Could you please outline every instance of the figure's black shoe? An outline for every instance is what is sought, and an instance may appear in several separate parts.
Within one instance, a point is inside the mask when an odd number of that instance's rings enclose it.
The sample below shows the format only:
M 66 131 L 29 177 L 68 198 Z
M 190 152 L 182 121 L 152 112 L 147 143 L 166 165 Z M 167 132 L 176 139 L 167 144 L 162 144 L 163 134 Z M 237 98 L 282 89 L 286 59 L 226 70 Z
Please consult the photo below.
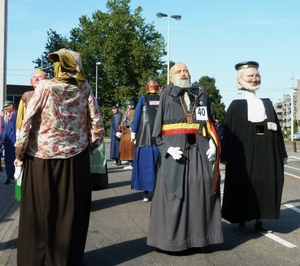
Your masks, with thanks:
M 273 233 L 273 231 L 266 228 L 262 223 L 261 221 L 260 223 L 256 223 L 255 225 L 255 229 L 254 230 L 258 232 L 267 233 Z
M 245 223 L 239 223 L 239 227 L 237 231 L 236 230 L 236 234 L 240 235 L 244 233 L 246 231 L 245 227 Z
M 3 183 L 6 185 L 10 184 L 11 182 L 11 180 L 9 179 L 5 179 L 7 180 Z

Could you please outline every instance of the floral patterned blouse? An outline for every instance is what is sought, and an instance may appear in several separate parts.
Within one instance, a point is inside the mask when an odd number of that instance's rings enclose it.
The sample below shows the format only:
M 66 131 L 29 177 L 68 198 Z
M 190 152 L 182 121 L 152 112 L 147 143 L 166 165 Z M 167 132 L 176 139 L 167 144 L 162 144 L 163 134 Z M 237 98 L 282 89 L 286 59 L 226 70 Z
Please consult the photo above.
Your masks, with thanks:
M 88 83 L 83 83 L 80 87 L 74 85 L 63 83 L 53 80 L 42 80 L 39 83 L 28 105 L 24 120 L 16 142 L 16 153 L 17 159 L 22 159 L 25 153 L 32 156 L 44 159 L 70 158 L 80 153 L 88 146 L 91 152 L 102 143 L 104 136 L 103 118 L 90 87 Z

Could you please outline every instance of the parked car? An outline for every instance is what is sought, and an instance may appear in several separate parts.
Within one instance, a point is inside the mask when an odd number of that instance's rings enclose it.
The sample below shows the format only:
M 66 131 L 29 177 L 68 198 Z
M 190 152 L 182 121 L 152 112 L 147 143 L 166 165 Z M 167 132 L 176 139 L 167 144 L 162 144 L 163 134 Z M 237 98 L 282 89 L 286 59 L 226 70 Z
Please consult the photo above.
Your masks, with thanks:
M 293 135 L 293 140 L 300 140 L 300 132 L 298 132 Z M 291 140 L 291 135 L 287 138 L 290 140 Z

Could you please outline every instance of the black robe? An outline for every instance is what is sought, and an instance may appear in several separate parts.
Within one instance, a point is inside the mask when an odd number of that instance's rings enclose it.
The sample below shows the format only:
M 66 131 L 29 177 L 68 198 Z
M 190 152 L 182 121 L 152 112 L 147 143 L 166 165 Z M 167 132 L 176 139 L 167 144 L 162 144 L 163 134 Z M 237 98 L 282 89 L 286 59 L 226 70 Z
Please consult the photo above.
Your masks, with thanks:
M 156 179 L 156 184 L 152 201 L 151 212 L 147 240 L 147 244 L 163 250 L 172 251 L 180 251 L 191 248 L 202 247 L 223 242 L 223 237 L 221 223 L 221 212 L 218 176 L 218 151 L 216 161 L 209 161 L 206 154 L 209 147 L 209 139 L 213 140 L 218 148 L 217 134 L 213 124 L 210 103 L 204 90 L 199 84 L 189 88 L 182 88 L 167 85 L 163 88 L 155 120 L 153 132 L 159 152 L 158 169 Z M 183 96 L 186 92 L 190 98 L 191 106 L 195 107 L 192 114 L 192 121 L 188 122 L 188 118 L 184 112 L 183 105 L 179 97 Z M 168 152 L 169 147 L 180 147 L 183 152 L 181 160 L 174 160 Z M 199 113 L 203 114 L 205 109 L 208 114 L 206 119 L 199 119 Z M 195 125 L 198 127 L 195 131 L 183 130 Z
M 246 100 L 234 100 L 229 107 L 225 117 L 224 130 L 221 151 L 221 161 L 226 163 L 226 168 L 224 192 L 222 208 L 222 217 L 232 223 L 243 222 L 258 218 L 279 219 L 282 192 L 284 180 L 284 158 L 287 158 L 284 142 L 279 122 L 271 101 L 268 99 L 263 99 L 263 103 L 265 108 L 267 119 L 261 122 L 255 123 L 248 121 L 248 109 Z M 268 129 L 268 123 L 272 125 L 277 125 L 277 130 L 272 130 Z

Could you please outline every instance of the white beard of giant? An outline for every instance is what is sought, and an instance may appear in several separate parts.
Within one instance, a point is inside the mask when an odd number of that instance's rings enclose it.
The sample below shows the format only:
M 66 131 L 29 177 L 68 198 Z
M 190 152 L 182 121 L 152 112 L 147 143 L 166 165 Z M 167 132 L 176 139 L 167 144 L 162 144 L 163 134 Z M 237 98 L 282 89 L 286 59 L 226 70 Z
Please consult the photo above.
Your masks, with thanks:
M 249 83 L 243 80 L 240 80 L 237 84 L 237 88 L 240 90 L 246 90 L 251 92 L 255 92 L 260 86 L 260 84 L 259 84 L 256 86 L 251 85 L 251 83 Z
M 174 77 L 173 84 L 176 86 L 183 88 L 191 87 L 191 83 L 190 79 L 180 79 L 183 77 L 177 76 L 179 77 Z

